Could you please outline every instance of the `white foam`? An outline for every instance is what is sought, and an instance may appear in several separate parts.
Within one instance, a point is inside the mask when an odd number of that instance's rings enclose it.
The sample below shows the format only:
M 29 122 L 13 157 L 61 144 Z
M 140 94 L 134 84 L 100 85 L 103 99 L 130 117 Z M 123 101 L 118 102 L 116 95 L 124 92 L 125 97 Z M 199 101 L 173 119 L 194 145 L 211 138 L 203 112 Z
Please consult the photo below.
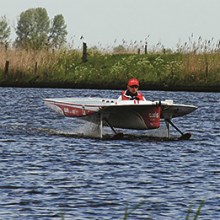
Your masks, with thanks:
M 167 137 L 168 134 L 167 129 L 166 127 L 162 126 L 160 128 L 153 130 L 148 130 L 146 133 L 147 136 L 153 137 L 157 137 L 162 138 Z
M 81 124 L 83 125 L 78 128 L 80 129 L 77 129 L 77 133 L 87 137 L 92 137 L 96 138 L 100 137 L 100 128 L 98 124 L 96 124 L 89 122 L 85 122 L 87 123 Z

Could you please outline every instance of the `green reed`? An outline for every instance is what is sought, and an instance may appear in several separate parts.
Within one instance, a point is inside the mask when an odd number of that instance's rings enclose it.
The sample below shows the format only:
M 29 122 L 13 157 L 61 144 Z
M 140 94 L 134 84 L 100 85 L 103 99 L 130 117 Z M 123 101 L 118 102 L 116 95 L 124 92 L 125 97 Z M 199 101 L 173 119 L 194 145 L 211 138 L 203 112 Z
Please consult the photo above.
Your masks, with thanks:
M 93 47 L 89 49 L 87 53 L 88 57 L 88 62 L 82 62 L 82 56 L 81 51 L 69 49 L 56 51 L 30 51 L 11 49 L 6 50 L 0 49 L 0 55 L 2 59 L 0 61 L 0 85 L 10 85 L 14 86 L 18 85 L 33 86 L 48 86 L 53 87 L 57 86 L 77 88 L 121 88 L 125 86 L 127 81 L 130 77 L 137 77 L 141 82 L 142 89 L 147 89 L 157 87 L 161 87 L 165 88 L 182 86 L 195 87 L 202 87 L 219 88 L 220 82 L 220 54 L 218 50 L 210 50 L 208 42 L 202 46 L 201 42 L 197 43 L 186 44 L 185 48 L 180 45 L 176 51 L 169 50 L 158 44 L 157 50 L 152 50 L 145 53 L 136 53 L 135 51 L 139 45 L 128 45 L 124 41 L 124 47 L 127 45 L 126 53 L 118 51 L 114 54 L 114 50 L 104 51 Z M 5 61 L 9 61 L 9 69 L 7 73 L 5 71 Z
M 192 209 L 193 207 L 193 205 L 190 205 L 187 211 L 187 214 L 185 220 L 197 220 L 200 214 L 201 214 L 201 210 L 205 202 L 205 200 L 202 200 L 199 205 L 194 214 Z M 129 210 L 128 207 L 129 206 L 126 206 L 125 213 L 123 217 L 123 220 L 128 220 L 130 215 L 136 210 L 140 208 L 143 204 L 146 204 L 144 203 L 146 202 L 142 201 Z M 150 216 L 149 219 L 151 219 Z

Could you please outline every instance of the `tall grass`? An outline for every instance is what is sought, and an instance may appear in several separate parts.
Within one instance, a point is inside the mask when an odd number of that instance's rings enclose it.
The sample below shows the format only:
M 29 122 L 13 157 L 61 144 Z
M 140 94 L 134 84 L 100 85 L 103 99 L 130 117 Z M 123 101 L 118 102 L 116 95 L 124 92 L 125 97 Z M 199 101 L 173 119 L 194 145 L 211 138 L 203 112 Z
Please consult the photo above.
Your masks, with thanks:
M 40 86 L 44 85 L 53 87 L 54 86 L 79 87 L 88 88 L 92 87 L 97 88 L 120 88 L 125 85 L 127 80 L 131 77 L 136 77 L 140 79 L 142 88 L 157 87 L 168 88 L 181 86 L 194 88 L 198 87 L 219 88 L 220 84 L 220 53 L 218 48 L 212 49 L 209 46 L 213 44 L 207 42 L 202 45 L 201 40 L 196 43 L 186 44 L 182 46 L 178 46 L 176 51 L 165 49 L 162 45 L 158 45 L 157 50 L 153 50 L 137 54 L 136 50 L 139 45 L 135 43 L 134 45 L 123 43 L 123 48 L 127 46 L 126 50 L 113 52 L 114 50 L 105 51 L 95 47 L 88 49 L 88 62 L 82 62 L 82 56 L 81 51 L 71 49 L 55 51 L 50 51 L 44 50 L 38 51 L 11 49 L 0 49 L 0 85 L 11 85 Z M 5 74 L 5 63 L 7 59 L 9 62 L 9 72 Z
M 201 210 L 205 202 L 204 198 L 200 203 L 198 207 L 195 211 L 192 210 L 193 206 L 194 205 L 191 205 L 189 206 L 185 220 L 197 220 L 199 217 L 201 213 Z M 145 202 L 143 201 L 139 203 L 133 207 L 129 209 L 127 208 L 129 207 L 126 207 L 124 217 L 123 215 L 123 220 L 128 220 L 132 213 L 136 211 L 137 209 L 141 208 L 141 207 Z M 150 217 L 149 219 L 151 219 Z

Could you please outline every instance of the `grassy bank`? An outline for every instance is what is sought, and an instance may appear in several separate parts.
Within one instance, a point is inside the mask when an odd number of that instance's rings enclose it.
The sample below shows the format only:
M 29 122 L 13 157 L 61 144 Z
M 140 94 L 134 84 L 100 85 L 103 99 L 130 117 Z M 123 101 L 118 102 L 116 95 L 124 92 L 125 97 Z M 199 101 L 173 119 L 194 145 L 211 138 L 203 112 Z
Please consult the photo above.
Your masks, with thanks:
M 1 58 L 0 63 L 0 86 L 44 87 L 82 88 L 119 89 L 123 89 L 126 85 L 127 80 L 131 77 L 137 77 L 141 83 L 141 89 L 150 90 L 177 90 L 200 91 L 211 91 L 220 92 L 220 53 L 215 52 L 209 53 L 160 53 L 136 54 L 132 53 L 126 54 L 122 54 L 102 53 L 96 50 L 88 50 L 88 61 L 83 63 L 81 59 L 82 55 L 80 51 L 71 50 L 61 51 L 36 51 L 14 50 L 1 50 L 0 53 Z

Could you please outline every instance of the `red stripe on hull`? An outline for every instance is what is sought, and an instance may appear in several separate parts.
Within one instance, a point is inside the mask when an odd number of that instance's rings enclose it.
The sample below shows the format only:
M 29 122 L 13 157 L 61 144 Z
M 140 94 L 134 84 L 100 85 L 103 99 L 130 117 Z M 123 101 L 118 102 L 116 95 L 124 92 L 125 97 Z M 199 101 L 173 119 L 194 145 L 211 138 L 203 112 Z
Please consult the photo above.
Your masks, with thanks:
M 79 117 L 91 115 L 95 113 L 95 111 L 89 110 L 87 109 L 83 106 L 81 106 L 81 108 L 70 106 L 55 104 L 57 106 L 61 109 L 62 109 L 64 116 L 69 117 Z

